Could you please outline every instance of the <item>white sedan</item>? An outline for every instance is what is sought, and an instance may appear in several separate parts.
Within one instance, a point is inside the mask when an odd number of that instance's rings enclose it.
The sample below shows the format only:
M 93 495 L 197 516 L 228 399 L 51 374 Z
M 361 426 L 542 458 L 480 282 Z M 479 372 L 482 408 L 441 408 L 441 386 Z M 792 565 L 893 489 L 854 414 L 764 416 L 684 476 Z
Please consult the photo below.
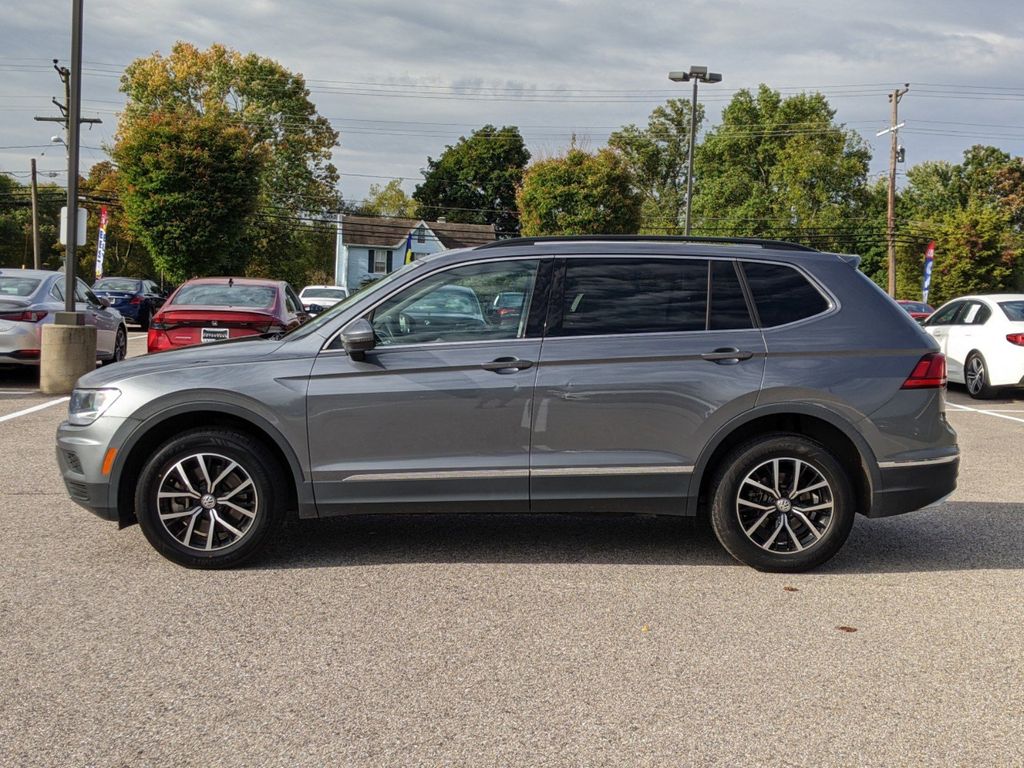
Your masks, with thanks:
M 312 285 L 302 289 L 299 296 L 305 310 L 310 313 L 312 307 L 318 305 L 321 309 L 325 309 L 348 297 L 348 290 L 340 286 Z
M 938 341 L 947 359 L 949 379 L 954 382 L 963 383 L 972 397 L 982 399 L 994 396 L 999 388 L 1024 386 L 1024 294 L 990 294 L 960 297 L 943 305 L 923 322 L 924 329 Z

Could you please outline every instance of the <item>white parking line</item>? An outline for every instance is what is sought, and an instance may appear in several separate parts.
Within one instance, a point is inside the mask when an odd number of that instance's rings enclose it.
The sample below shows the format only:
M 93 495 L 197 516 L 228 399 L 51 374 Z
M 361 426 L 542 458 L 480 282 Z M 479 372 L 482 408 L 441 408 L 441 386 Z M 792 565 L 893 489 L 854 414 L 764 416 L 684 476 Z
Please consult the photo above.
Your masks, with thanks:
M 0 422 L 4 422 L 10 420 L 63 403 L 67 402 L 70 398 L 66 396 L 9 414 L 0 416 Z
M 1020 423 L 1024 423 L 1024 418 L 1020 418 L 1007 415 L 1003 413 L 992 410 L 976 409 L 956 403 L 951 403 L 947 402 L 947 407 L 956 409 L 957 410 L 983 414 L 1013 421 Z

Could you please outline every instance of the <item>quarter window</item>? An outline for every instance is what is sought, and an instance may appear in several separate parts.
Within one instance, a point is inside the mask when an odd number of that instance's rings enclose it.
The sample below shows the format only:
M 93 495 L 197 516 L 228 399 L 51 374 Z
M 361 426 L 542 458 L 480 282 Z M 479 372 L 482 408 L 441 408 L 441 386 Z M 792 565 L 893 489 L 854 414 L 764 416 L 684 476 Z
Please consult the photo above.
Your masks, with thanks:
M 515 339 L 524 336 L 539 263 L 536 259 L 482 263 L 453 268 L 430 276 L 401 291 L 386 300 L 374 310 L 370 319 L 378 345 L 415 344 Z M 527 298 L 520 306 L 500 311 L 494 307 L 496 297 L 507 292 L 519 293 Z
M 753 262 L 743 262 L 743 267 L 762 327 L 780 326 L 820 314 L 828 309 L 829 303 L 821 293 L 799 272 L 791 267 L 777 264 Z
M 620 334 L 705 330 L 707 315 L 708 262 L 701 260 L 624 258 L 579 259 L 571 258 L 565 261 L 565 282 L 560 327 L 552 330 L 552 335 L 566 336 Z

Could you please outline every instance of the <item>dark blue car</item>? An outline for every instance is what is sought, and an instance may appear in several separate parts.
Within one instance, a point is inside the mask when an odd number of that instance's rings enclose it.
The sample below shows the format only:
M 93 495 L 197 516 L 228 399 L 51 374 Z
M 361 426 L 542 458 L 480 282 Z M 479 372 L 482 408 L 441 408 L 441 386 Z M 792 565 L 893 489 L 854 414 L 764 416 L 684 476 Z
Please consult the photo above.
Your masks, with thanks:
M 150 320 L 163 304 L 166 296 L 153 281 L 138 278 L 118 277 L 105 277 L 96 281 L 92 290 L 97 296 L 108 299 L 112 307 L 118 310 L 127 321 L 140 325 L 143 331 L 148 329 Z

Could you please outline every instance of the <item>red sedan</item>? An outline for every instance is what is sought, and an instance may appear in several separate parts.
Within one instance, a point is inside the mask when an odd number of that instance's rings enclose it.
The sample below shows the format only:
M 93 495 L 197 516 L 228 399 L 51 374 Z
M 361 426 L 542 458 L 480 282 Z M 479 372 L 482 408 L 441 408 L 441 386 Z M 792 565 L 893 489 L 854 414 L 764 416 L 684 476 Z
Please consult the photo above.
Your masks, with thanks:
M 906 300 L 898 300 L 898 304 L 906 310 L 914 320 L 921 322 L 933 313 L 934 309 L 930 306 L 922 302 Z
M 286 331 L 306 321 L 309 317 L 291 286 L 283 281 L 226 277 L 193 279 L 185 283 L 174 292 L 151 321 L 146 344 L 150 353 L 191 345 Z

